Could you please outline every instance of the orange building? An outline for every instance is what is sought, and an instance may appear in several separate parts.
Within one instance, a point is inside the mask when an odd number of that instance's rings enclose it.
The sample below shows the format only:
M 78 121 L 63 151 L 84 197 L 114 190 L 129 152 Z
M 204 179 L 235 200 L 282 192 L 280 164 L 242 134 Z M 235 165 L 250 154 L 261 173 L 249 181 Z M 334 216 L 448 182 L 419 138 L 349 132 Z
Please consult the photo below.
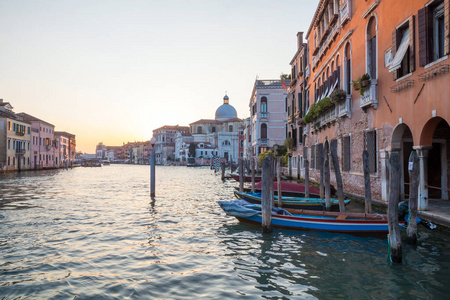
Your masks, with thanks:
M 296 146 L 291 152 L 290 169 L 294 175 L 303 173 L 303 161 L 307 158 L 310 163 L 310 176 L 319 181 L 318 161 L 319 151 L 327 151 L 330 142 L 336 142 L 345 192 L 356 195 L 364 195 L 364 182 L 362 160 L 363 149 L 368 149 L 372 192 L 373 198 L 387 201 L 389 188 L 388 169 L 389 152 L 399 151 L 403 167 L 401 171 L 401 196 L 409 195 L 408 157 L 413 149 L 417 150 L 420 161 L 419 209 L 424 210 L 428 209 L 428 199 L 448 199 L 448 163 L 450 156 L 450 103 L 450 59 L 449 0 L 412 0 L 406 1 L 384 0 L 321 0 L 306 35 L 307 44 L 301 47 L 292 61 L 293 78 L 288 97 L 288 135 L 296 140 Z M 300 67 L 299 53 L 307 53 L 307 58 Z

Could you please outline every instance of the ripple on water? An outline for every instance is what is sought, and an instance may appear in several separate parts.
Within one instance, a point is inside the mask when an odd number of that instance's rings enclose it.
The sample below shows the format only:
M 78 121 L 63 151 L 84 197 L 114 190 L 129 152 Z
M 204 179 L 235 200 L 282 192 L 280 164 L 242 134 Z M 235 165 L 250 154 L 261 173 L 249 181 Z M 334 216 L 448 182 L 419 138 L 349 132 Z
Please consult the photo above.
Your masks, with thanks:
M 259 227 L 240 223 L 234 218 L 226 216 L 217 204 L 218 200 L 233 199 L 234 181 L 223 182 L 208 168 L 157 167 L 157 196 L 154 202 L 149 197 L 149 166 L 113 165 L 102 168 L 83 168 L 1 175 L 0 222 L 0 295 L 6 298 L 32 298 L 55 299 L 65 298 L 92 299 L 183 299 L 202 298 L 211 299 L 258 298 L 289 299 L 410 298 L 445 297 L 448 293 L 449 261 L 448 236 L 437 233 L 420 232 L 417 249 L 404 244 L 404 265 L 391 267 L 386 261 L 387 247 L 385 239 L 315 232 L 306 232 L 275 229 L 272 234 L 263 235 Z

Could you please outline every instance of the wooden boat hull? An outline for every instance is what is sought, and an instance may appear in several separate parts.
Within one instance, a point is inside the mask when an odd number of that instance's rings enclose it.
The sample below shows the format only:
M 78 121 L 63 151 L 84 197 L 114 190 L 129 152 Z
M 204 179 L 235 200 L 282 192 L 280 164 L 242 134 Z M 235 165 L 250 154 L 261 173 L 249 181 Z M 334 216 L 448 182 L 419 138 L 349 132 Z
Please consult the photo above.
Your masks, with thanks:
M 283 204 L 283 208 L 299 209 L 316 210 L 325 210 L 325 200 L 318 198 L 314 198 L 284 197 L 283 195 L 282 200 Z M 257 194 L 234 191 L 235 196 L 239 199 L 243 199 L 253 204 L 261 204 L 261 195 Z M 336 199 L 331 199 L 331 211 L 339 211 L 339 201 Z M 278 207 L 278 196 L 275 196 L 275 206 Z M 345 200 L 346 206 L 351 200 Z
M 232 174 L 234 173 L 230 174 L 230 177 L 239 182 L 240 181 L 239 174 Z M 252 182 L 252 177 L 250 176 L 245 175 L 244 178 L 244 182 Z M 262 180 L 261 177 L 262 176 L 255 176 L 255 182 L 260 182 Z
M 359 233 L 387 233 L 389 230 L 387 215 L 375 214 L 353 213 L 346 213 L 322 211 L 314 211 L 290 209 L 283 209 L 277 208 L 272 210 L 272 226 L 277 227 L 293 229 L 327 231 L 336 232 Z M 261 206 L 253 204 L 246 205 L 241 202 L 244 200 L 235 200 L 233 201 L 219 201 L 219 204 L 227 214 L 235 217 L 240 221 L 261 224 L 262 220 Z M 400 222 L 399 225 L 404 227 L 404 222 Z

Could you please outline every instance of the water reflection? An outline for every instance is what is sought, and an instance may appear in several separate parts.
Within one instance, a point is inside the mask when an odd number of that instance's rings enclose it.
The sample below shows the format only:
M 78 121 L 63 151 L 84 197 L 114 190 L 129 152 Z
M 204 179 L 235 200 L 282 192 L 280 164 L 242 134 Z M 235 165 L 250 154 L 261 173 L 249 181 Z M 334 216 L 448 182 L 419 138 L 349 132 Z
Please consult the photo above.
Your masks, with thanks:
M 450 254 L 447 245 L 449 241 L 448 235 L 423 231 L 419 233 L 419 246 L 404 245 L 404 265 L 392 266 L 386 261 L 387 245 L 385 238 L 367 237 L 307 231 L 274 230 L 271 234 L 263 235 L 259 226 L 242 224 L 222 212 L 216 201 L 231 199 L 235 182 L 229 181 L 223 182 L 207 168 L 157 167 L 156 197 L 153 202 L 149 195 L 149 166 L 117 166 L 103 167 L 1 175 L 0 222 L 0 295 L 7 298 L 129 298 L 133 299 L 252 298 L 319 299 L 376 298 L 426 298 L 431 295 L 436 298 L 445 298 L 449 290 L 447 279 L 450 274 Z

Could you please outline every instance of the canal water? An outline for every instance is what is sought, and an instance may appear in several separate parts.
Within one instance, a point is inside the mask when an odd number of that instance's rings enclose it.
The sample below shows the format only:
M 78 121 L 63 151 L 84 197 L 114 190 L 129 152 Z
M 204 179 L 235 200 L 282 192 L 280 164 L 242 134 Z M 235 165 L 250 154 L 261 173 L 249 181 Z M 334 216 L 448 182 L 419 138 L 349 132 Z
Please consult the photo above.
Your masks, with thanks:
M 404 262 L 400 265 L 391 265 L 387 260 L 388 248 L 386 238 L 308 231 L 274 230 L 271 234 L 263 235 L 259 227 L 240 223 L 234 218 L 225 215 L 216 201 L 231 199 L 236 183 L 231 181 L 222 182 L 209 168 L 157 167 L 156 198 L 153 203 L 149 197 L 149 166 L 112 165 L 99 168 L 79 168 L 68 170 L 36 171 L 0 175 L 0 299 L 252 299 L 256 298 L 275 299 L 447 299 L 450 292 L 450 238 L 448 232 L 420 229 L 418 246 L 403 244 Z

